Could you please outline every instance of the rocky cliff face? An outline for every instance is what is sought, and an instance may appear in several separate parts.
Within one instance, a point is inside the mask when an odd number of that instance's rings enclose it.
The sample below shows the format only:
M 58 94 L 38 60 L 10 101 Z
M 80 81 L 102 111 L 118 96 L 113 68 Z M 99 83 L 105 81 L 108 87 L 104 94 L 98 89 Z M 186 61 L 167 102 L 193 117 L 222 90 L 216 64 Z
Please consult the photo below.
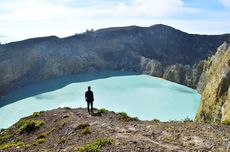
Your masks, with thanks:
M 229 39 L 229 35 L 215 35 L 211 36 L 205 35 L 196 35 L 188 34 L 165 25 L 155 25 L 150 27 L 141 27 L 133 26 L 129 27 L 111 28 L 88 32 L 61 39 L 53 36 L 49 37 L 31 39 L 2 45 L 0 45 L 0 96 L 12 90 L 32 82 L 58 76 L 73 74 L 83 72 L 108 69 L 113 70 L 134 71 L 160 77 L 183 84 L 190 86 L 195 87 L 198 81 L 200 75 L 199 68 L 199 62 L 209 56 L 215 53 L 214 50 L 227 39 Z
M 199 90 L 203 92 L 200 106 L 196 116 L 196 121 L 213 122 L 219 123 L 220 122 L 225 123 L 229 123 L 230 125 L 230 86 L 229 88 L 230 82 L 230 42 L 226 42 L 218 48 L 217 53 L 210 58 L 208 60 L 204 61 L 204 66 L 203 70 L 204 70 L 200 78 L 200 83 L 199 81 L 198 86 Z

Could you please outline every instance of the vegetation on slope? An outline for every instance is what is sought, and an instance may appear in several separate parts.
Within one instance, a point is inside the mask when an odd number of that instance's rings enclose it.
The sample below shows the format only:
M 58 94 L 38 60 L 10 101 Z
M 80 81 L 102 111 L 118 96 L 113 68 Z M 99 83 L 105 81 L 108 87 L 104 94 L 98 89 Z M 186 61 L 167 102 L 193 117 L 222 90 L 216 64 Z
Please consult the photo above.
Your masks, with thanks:
M 109 151 L 113 152 L 122 151 L 201 151 L 226 151 L 228 146 L 228 141 L 230 138 L 230 128 L 225 125 L 212 125 L 200 123 L 195 123 L 188 119 L 181 121 L 172 121 L 163 123 L 156 119 L 152 121 L 146 121 L 136 120 L 124 113 L 115 113 L 104 109 L 100 115 L 96 113 L 102 110 L 95 111 L 95 115 L 89 115 L 86 109 L 80 109 L 63 108 L 39 113 L 35 118 L 35 114 L 22 119 L 8 129 L 1 130 L 0 135 L 0 149 L 6 151 L 14 152 L 19 151 L 47 151 L 54 152 L 59 151 L 76 152 L 93 151 L 91 152 L 100 151 L 105 152 Z M 28 128 L 24 126 L 33 126 L 31 130 L 17 131 L 21 128 Z

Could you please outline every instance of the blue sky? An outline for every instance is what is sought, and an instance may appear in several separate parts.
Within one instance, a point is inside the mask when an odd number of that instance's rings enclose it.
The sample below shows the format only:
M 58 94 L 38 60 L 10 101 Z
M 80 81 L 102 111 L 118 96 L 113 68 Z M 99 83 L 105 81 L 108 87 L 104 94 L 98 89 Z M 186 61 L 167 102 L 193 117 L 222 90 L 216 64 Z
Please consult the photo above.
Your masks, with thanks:
M 169 25 L 189 33 L 204 34 L 215 34 L 230 33 L 230 0 L 0 0 L 0 42 L 4 43 L 34 37 L 54 35 L 61 37 L 63 37 L 83 32 L 87 29 L 96 29 L 109 27 L 134 25 L 143 26 L 150 26 L 158 23 Z

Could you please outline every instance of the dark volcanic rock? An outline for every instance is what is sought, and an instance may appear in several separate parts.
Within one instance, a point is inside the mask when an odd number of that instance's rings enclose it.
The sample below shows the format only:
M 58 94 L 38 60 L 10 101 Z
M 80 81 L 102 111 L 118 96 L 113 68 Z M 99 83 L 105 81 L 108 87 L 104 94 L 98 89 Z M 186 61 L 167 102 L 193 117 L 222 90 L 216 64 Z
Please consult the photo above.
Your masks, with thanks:
M 91 71 L 108 69 L 112 70 L 133 71 L 137 72 L 165 78 L 176 82 L 190 86 L 195 87 L 200 75 L 196 68 L 200 61 L 215 53 L 216 48 L 224 41 L 229 38 L 229 34 L 221 35 L 196 35 L 188 34 L 165 25 L 155 25 L 150 27 L 139 27 L 135 26 L 103 29 L 95 31 L 90 31 L 62 39 L 54 36 L 49 37 L 37 38 L 0 45 L 0 95 L 5 94 L 11 90 L 22 86 L 32 82 L 45 79 L 59 76 Z M 193 73 L 195 69 L 195 75 Z

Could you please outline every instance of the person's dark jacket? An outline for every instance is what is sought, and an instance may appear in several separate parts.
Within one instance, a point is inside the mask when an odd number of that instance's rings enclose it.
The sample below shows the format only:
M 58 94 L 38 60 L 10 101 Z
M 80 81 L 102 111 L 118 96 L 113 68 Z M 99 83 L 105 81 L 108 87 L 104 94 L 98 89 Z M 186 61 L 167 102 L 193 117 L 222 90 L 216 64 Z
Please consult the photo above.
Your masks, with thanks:
M 94 100 L 93 92 L 90 90 L 89 90 L 85 92 L 85 98 L 87 102 L 93 102 Z

